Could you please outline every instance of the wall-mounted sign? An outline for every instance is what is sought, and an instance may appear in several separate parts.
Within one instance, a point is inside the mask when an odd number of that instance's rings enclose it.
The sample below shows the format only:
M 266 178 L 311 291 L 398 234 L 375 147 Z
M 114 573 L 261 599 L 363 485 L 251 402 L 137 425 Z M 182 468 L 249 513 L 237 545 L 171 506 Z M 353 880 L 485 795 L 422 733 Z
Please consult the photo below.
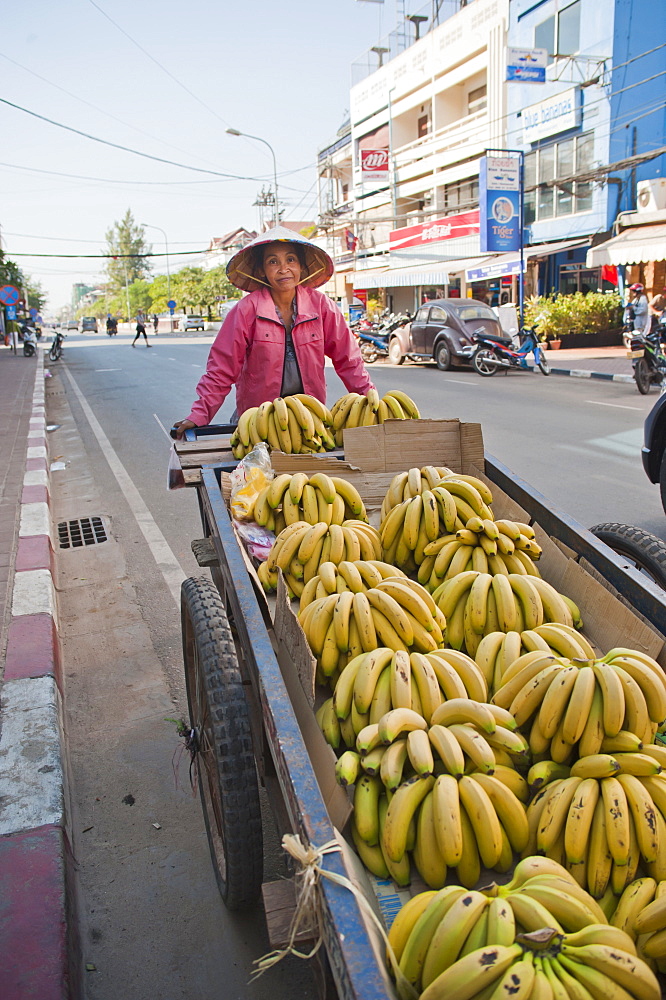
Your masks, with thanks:
M 482 252 L 514 251 L 520 248 L 520 161 L 518 157 L 508 157 L 486 156 L 480 160 L 479 191 L 479 201 L 481 214 L 480 233 L 480 248 Z
M 481 281 L 500 277 L 503 278 L 509 278 L 509 285 L 511 276 L 520 274 L 520 258 L 503 263 L 498 262 L 466 270 L 466 280 L 469 282 Z M 527 261 L 523 259 L 523 271 L 526 271 Z
M 474 210 L 391 231 L 389 237 L 391 251 L 417 246 L 426 245 L 456 238 L 479 234 L 479 210 Z
M 385 148 L 380 149 L 363 149 L 359 150 L 361 173 L 362 182 L 373 181 L 371 182 L 381 181 L 388 182 L 389 164 L 389 151 Z
M 515 81 L 537 83 L 544 83 L 546 79 L 546 69 L 548 62 L 548 53 L 546 49 L 528 49 L 507 47 L 507 81 Z
M 577 127 L 580 123 L 580 91 L 576 87 L 546 99 L 523 109 L 522 113 L 523 133 L 523 140 L 525 144 L 533 143 L 539 140 Z

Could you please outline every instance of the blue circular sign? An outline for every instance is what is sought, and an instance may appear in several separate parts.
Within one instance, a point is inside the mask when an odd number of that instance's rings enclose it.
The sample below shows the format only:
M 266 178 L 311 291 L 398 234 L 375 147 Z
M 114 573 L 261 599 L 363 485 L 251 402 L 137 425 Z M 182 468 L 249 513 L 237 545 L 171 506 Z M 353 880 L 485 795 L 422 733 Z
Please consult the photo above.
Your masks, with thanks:
M 176 306 L 176 301 L 171 299 L 167 303 L 168 308 L 173 310 Z
M 19 302 L 20 294 L 19 290 L 15 286 L 5 285 L 0 288 L 0 302 L 1 302 L 7 305 L 13 305 Z

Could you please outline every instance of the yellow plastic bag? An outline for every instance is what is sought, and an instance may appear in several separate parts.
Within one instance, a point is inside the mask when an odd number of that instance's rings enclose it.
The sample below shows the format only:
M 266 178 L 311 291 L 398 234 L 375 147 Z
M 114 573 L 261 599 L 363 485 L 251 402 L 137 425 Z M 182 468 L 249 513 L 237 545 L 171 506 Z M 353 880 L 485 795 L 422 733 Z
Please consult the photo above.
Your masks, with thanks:
M 274 472 L 271 465 L 268 449 L 264 442 L 260 442 L 239 462 L 237 467 L 231 474 L 231 511 L 234 518 L 239 521 L 247 521 L 253 519 L 254 508 L 257 497 L 264 488 L 274 477 Z

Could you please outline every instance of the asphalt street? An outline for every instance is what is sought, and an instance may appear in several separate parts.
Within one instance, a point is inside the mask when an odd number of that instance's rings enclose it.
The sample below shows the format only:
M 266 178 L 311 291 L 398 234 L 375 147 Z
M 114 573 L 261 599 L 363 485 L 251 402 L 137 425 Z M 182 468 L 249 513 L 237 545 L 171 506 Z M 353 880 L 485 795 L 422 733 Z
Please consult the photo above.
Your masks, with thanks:
M 248 986 L 252 960 L 268 949 L 260 908 L 240 918 L 227 914 L 216 892 L 198 800 L 192 797 L 173 724 L 164 718 L 186 716 L 177 599 L 181 578 L 199 573 L 189 543 L 201 533 L 195 491 L 165 489 L 170 424 L 188 414 L 213 336 L 160 335 L 131 349 L 131 337 L 121 333 L 118 337 L 69 335 L 62 362 L 50 365 L 48 418 L 63 425 L 52 437 L 51 455 L 66 463 L 63 471 L 52 474 L 60 519 L 93 512 L 105 518 L 112 545 L 87 554 L 85 564 L 68 555 L 59 574 L 63 600 L 67 722 L 71 749 L 75 855 L 80 867 L 83 959 L 95 967 L 85 980 L 88 1000 L 200 997 L 287 998 L 315 995 L 307 970 L 294 960 Z M 640 397 L 633 385 L 522 373 L 483 379 L 470 371 L 440 372 L 432 366 L 406 364 L 402 366 L 373 365 L 370 372 L 380 392 L 399 386 L 416 400 L 424 417 L 453 417 L 482 423 L 486 449 L 585 526 L 607 520 L 635 524 L 666 538 L 666 524 L 656 488 L 648 483 L 639 460 L 643 421 L 657 396 Z M 267 879 L 283 875 L 281 852 L 268 820 Z M 332 369 L 328 370 L 329 404 L 345 390 Z M 226 420 L 235 405 L 230 397 L 218 415 Z

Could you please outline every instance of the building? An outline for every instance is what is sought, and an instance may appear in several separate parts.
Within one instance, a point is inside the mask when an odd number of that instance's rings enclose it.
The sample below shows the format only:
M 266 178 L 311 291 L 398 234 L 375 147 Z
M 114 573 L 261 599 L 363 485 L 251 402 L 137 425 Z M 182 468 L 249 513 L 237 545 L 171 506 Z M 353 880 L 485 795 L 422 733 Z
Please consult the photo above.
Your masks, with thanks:
M 636 207 L 636 190 L 641 180 L 664 174 L 664 155 L 654 156 L 665 138 L 663 92 L 665 27 L 661 18 L 652 19 L 648 5 L 624 0 L 602 3 L 595 0 L 511 0 L 509 35 L 512 46 L 545 49 L 548 55 L 545 84 L 508 83 L 507 145 L 524 151 L 525 214 L 528 242 L 561 241 L 569 245 L 539 261 L 533 284 L 542 295 L 554 290 L 566 293 L 591 289 L 612 290 L 618 285 L 618 274 L 609 257 L 588 248 L 608 237 L 618 217 Z
M 638 0 L 472 0 L 466 3 L 450 1 L 407 16 L 417 30 L 409 37 L 403 31 L 371 49 L 350 92 L 350 120 L 319 154 L 320 223 L 338 272 L 329 289 L 344 305 L 372 296 L 393 310 L 412 309 L 436 295 L 472 295 L 493 304 L 517 300 L 519 254 L 482 254 L 479 239 L 479 166 L 485 152 L 507 150 L 524 158 L 525 294 L 614 289 L 623 274 L 588 257 L 588 250 L 609 238 L 619 214 L 636 207 L 636 184 L 664 175 L 665 116 L 663 98 L 664 20 L 637 16 Z M 514 49 L 537 51 L 539 71 L 528 75 L 510 70 Z
M 226 266 L 231 256 L 257 236 L 257 232 L 240 227 L 220 237 L 212 238 L 202 260 L 202 267 L 206 270 L 211 270 L 217 266 Z

